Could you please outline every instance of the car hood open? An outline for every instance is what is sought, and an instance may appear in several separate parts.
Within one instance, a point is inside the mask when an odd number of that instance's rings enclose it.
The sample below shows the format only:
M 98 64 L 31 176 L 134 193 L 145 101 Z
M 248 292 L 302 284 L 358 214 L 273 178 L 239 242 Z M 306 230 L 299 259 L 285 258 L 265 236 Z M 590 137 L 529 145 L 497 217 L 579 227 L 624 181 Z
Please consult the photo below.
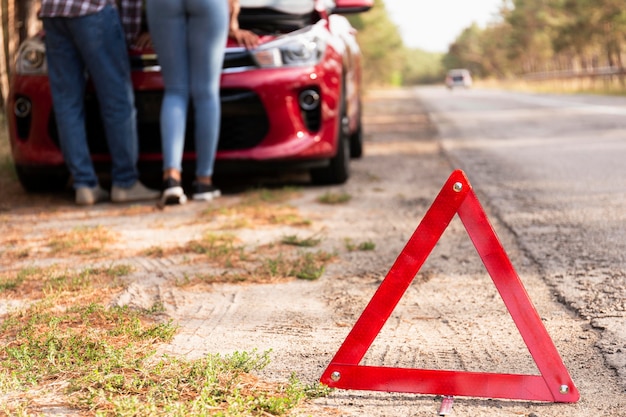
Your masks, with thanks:
M 283 13 L 300 15 L 312 12 L 314 9 L 314 0 L 240 0 L 240 5 L 242 9 L 259 8 L 263 8 L 272 9 Z

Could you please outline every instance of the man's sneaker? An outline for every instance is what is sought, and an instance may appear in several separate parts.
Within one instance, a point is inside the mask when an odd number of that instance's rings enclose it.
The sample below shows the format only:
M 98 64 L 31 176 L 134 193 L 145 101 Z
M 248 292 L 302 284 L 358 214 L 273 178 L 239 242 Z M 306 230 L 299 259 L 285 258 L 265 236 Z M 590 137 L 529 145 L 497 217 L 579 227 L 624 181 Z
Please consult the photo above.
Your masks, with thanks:
M 163 181 L 163 191 L 161 197 L 160 204 L 161 206 L 170 205 L 181 205 L 187 203 L 187 198 L 181 185 L 181 182 L 170 177 Z
M 98 185 L 92 188 L 88 187 L 80 187 L 75 190 L 75 203 L 78 205 L 92 205 L 99 202 L 105 201 L 109 199 L 109 193 Z
M 193 200 L 198 201 L 209 201 L 220 196 L 222 192 L 217 188 L 211 184 L 205 184 L 197 182 L 194 182 L 193 187 L 194 191 L 193 196 Z
M 159 191 L 150 189 L 146 187 L 140 182 L 136 180 L 135 184 L 128 188 L 124 188 L 113 184 L 111 194 L 111 201 L 118 203 L 133 202 L 137 201 L 157 199 L 160 195 Z

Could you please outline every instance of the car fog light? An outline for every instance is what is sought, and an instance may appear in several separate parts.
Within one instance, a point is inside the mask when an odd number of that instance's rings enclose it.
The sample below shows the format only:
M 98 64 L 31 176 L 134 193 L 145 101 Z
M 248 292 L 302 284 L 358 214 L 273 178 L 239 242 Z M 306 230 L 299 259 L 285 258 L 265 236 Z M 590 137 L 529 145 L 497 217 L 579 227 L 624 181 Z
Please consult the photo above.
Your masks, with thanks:
M 14 108 L 14 112 L 17 117 L 24 118 L 29 116 L 32 108 L 32 104 L 30 100 L 24 97 L 20 97 L 15 101 Z
M 299 98 L 299 102 L 302 109 L 306 111 L 310 111 L 315 109 L 319 106 L 320 100 L 320 96 L 318 92 L 314 90 L 309 89 L 304 91 L 300 93 Z

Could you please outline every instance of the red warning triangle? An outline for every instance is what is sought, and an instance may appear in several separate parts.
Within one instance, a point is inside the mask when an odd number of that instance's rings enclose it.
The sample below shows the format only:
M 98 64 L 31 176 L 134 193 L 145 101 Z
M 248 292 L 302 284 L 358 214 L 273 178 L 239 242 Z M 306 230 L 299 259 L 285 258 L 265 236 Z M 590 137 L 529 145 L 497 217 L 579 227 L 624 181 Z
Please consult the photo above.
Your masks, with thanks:
M 562 360 L 511 263 L 488 220 L 464 172 L 458 169 L 452 173 L 342 345 L 321 377 L 320 381 L 332 388 L 457 396 L 496 398 L 553 402 L 577 402 L 580 396 Z M 541 375 L 505 374 L 458 371 L 365 366 L 358 365 L 455 215 L 458 214 L 534 360 Z

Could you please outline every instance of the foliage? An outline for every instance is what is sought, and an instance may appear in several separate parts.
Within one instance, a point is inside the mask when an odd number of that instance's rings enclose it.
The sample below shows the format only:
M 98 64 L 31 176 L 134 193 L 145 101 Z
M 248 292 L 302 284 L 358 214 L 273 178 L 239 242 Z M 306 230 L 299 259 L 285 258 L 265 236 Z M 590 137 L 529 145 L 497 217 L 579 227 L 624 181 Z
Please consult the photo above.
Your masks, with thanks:
M 158 354 L 158 347 L 171 341 L 179 328 L 171 322 L 162 320 L 163 305 L 158 303 L 147 309 L 135 309 L 125 306 L 112 306 L 106 294 L 119 288 L 118 278 L 132 272 L 128 265 L 112 265 L 104 268 L 91 268 L 80 271 L 60 271 L 56 268 L 25 268 L 13 276 L 0 276 L 0 294 L 28 298 L 28 302 L 5 315 L 0 325 L 0 342 L 4 347 L 0 352 L 0 415 L 41 415 L 50 397 L 61 408 L 72 414 L 90 416 L 245 416 L 287 415 L 305 400 L 327 395 L 330 389 L 318 384 L 304 385 L 293 375 L 283 383 L 264 382 L 254 374 L 269 365 L 271 351 L 235 352 L 229 355 L 209 354 L 195 360 Z
M 427 52 L 419 49 L 408 49 L 404 52 L 406 57 L 402 71 L 402 77 L 403 85 L 428 84 L 437 83 L 441 83 L 445 76 L 445 69 L 443 65 L 443 60 L 444 54 Z
M 357 37 L 363 53 L 364 68 L 363 79 L 364 83 L 369 86 L 399 85 L 401 81 L 401 75 L 406 57 L 404 45 L 398 29 L 390 19 L 385 8 L 383 0 L 375 0 L 373 8 L 368 12 L 348 17 L 354 27 L 358 30 Z
M 446 66 L 467 67 L 483 77 L 523 77 L 532 74 L 560 71 L 578 73 L 604 67 L 612 67 L 617 77 L 624 77 L 623 49 L 626 42 L 626 12 L 620 0 L 504 0 L 499 13 L 500 18 L 486 28 L 474 27 L 467 28 L 456 40 L 448 52 L 444 61 Z
M 444 55 L 406 48 L 401 40 L 397 29 L 388 17 L 383 0 L 377 0 L 373 9 L 350 20 L 359 30 L 359 41 L 364 52 L 365 68 L 364 79 L 368 85 L 407 85 L 442 82 L 446 70 L 454 68 L 468 68 L 477 79 L 518 79 L 536 75 L 557 76 L 563 72 L 580 75 L 593 69 L 609 67 L 614 69 L 609 81 L 623 87 L 626 82 L 625 54 L 626 40 L 626 9 L 622 0 L 503 0 L 497 14 L 485 28 L 473 23 L 462 31 Z M 600 83 L 607 84 L 606 77 Z

